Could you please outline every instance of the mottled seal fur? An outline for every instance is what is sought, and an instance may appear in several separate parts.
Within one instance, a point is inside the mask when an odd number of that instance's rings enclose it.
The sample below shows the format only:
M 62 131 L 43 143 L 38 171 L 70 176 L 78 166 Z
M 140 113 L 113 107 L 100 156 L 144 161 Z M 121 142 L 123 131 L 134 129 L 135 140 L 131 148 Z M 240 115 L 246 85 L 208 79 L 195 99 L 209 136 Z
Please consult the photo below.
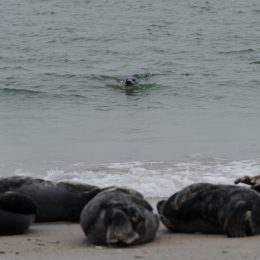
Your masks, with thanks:
M 260 175 L 256 175 L 258 176 L 246 176 L 239 178 L 234 182 L 235 184 L 242 183 L 247 184 L 251 186 L 251 189 L 253 189 L 260 193 Z
M 224 233 L 229 237 L 241 237 L 254 235 L 260 233 L 260 195 L 254 190 L 232 185 L 218 185 L 203 183 L 191 185 L 176 193 L 167 200 L 158 202 L 157 207 L 162 221 L 167 228 L 173 232 L 184 232 L 191 233 L 195 232 L 212 233 Z
M 35 201 L 38 207 L 36 219 L 37 222 L 60 221 L 79 221 L 80 213 L 88 201 L 99 192 L 103 190 L 95 186 L 74 182 L 55 182 L 47 181 L 30 177 L 15 176 L 0 177 L 0 192 L 11 191 L 18 192 L 27 195 Z
M 127 77 L 124 81 L 126 86 L 129 86 L 138 84 L 138 82 L 137 78 L 133 77 Z
M 84 208 L 81 214 L 80 220 L 81 226 L 85 234 L 91 242 L 98 245 L 109 244 L 123 244 L 127 245 L 134 244 L 139 244 L 149 242 L 153 240 L 156 234 L 159 224 L 158 216 L 153 213 L 153 210 L 149 203 L 143 199 L 141 195 L 134 191 L 118 188 L 101 192 L 95 196 Z
M 29 197 L 25 195 L 13 192 L 0 193 L 0 235 L 12 235 L 24 233 L 30 226 L 34 221 L 36 217 L 37 210 L 37 206 L 35 202 Z

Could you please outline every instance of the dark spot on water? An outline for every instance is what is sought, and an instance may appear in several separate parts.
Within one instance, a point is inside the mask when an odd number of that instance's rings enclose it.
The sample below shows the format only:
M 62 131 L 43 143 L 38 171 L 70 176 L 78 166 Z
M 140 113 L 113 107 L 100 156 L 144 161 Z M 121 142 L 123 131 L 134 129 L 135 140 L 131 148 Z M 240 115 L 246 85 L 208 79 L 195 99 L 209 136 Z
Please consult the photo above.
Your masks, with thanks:
M 187 73 L 182 73 L 184 74 L 180 74 L 186 76 L 191 76 L 195 74 Z

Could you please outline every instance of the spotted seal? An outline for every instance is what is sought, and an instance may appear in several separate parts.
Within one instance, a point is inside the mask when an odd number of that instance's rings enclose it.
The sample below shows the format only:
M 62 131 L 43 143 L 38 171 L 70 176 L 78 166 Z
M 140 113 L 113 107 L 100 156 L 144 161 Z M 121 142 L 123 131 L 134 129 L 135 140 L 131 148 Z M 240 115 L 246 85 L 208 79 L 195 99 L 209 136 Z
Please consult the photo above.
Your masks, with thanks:
M 103 189 L 92 185 L 74 182 L 53 182 L 31 177 L 17 176 L 0 177 L 0 192 L 8 191 L 12 191 L 24 194 L 28 196 L 34 200 L 38 206 L 38 210 L 36 218 L 36 222 L 63 221 L 79 221 L 80 214 L 82 210 L 92 197 L 98 193 Z
M 125 85 L 128 86 L 134 85 L 138 84 L 138 82 L 137 78 L 133 77 L 127 77 L 124 81 Z
M 13 192 L 6 192 L 0 194 L 0 235 L 14 235 L 24 233 L 30 226 L 34 221 L 36 217 L 37 210 L 37 206 L 35 202 L 29 197 L 25 195 Z
M 191 233 L 195 232 L 212 233 L 224 233 L 229 237 L 241 237 L 254 235 L 260 233 L 260 195 L 254 190 L 232 185 L 217 185 L 205 183 L 197 183 L 189 186 L 171 196 L 167 201 L 162 201 L 158 202 L 157 207 L 162 221 L 167 228 L 173 232 L 182 232 Z
M 153 213 L 153 210 L 149 203 L 143 199 L 142 195 L 136 191 L 119 188 L 115 188 L 101 192 L 92 199 L 84 208 L 81 214 L 80 221 L 81 226 L 85 234 L 92 243 L 99 245 L 107 244 L 112 245 L 123 244 L 127 245 L 134 244 L 139 244 L 149 242 L 153 240 L 156 234 L 159 224 L 158 216 Z
M 240 178 L 236 179 L 234 183 L 236 184 L 241 183 L 247 184 L 251 186 L 250 188 L 255 190 L 260 193 L 260 175 L 256 175 L 258 176 L 244 176 Z

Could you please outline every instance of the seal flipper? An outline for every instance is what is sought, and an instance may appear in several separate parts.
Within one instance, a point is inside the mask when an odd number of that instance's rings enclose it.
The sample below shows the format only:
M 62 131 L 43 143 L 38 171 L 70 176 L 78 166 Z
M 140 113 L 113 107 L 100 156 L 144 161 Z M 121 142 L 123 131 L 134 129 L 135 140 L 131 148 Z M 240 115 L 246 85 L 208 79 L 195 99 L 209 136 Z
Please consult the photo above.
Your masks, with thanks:
M 242 237 L 249 236 L 254 234 L 254 230 L 252 225 L 251 222 L 251 210 L 250 212 L 251 207 L 250 206 L 247 202 L 243 201 L 239 201 L 236 205 L 234 210 L 230 213 L 225 221 L 223 229 L 224 229 L 225 234 L 229 237 Z
M 130 244 L 134 241 L 139 238 L 139 236 L 133 229 L 133 227 L 128 217 L 123 211 L 118 209 L 114 209 L 112 215 L 112 223 L 109 225 L 107 233 L 107 241 L 105 241 L 109 244 L 115 244 L 121 242 L 126 244 Z M 111 212 L 108 213 L 111 214 Z
M 127 207 L 125 206 L 123 210 L 124 210 L 124 211 L 127 215 L 132 224 L 135 226 L 136 223 L 145 219 L 144 215 L 141 209 L 140 208 L 135 206 L 136 205 L 132 205 Z

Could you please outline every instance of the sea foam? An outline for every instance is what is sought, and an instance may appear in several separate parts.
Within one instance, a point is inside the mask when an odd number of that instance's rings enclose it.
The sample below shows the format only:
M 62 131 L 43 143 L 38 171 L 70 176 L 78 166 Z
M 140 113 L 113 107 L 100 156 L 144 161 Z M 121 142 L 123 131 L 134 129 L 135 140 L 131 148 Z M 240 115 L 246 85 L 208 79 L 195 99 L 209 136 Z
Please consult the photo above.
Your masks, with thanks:
M 245 175 L 258 175 L 260 171 L 260 165 L 258 160 L 247 160 L 227 162 L 221 159 L 214 159 L 213 161 L 205 162 L 194 161 L 190 162 L 171 164 L 163 162 L 142 162 L 138 161 L 134 162 L 111 163 L 96 165 L 92 170 L 80 171 L 70 171 L 66 172 L 59 169 L 54 169 L 47 171 L 45 175 L 18 170 L 13 174 L 18 175 L 23 175 L 37 177 L 53 181 L 63 181 L 67 180 L 91 184 L 103 187 L 114 185 L 132 188 L 137 190 L 143 194 L 147 198 L 157 198 L 168 197 L 183 188 L 193 183 L 204 182 L 219 184 L 233 184 L 235 179 Z M 73 167 L 80 165 L 76 163 L 70 166 Z M 85 164 L 80 163 L 81 167 Z

